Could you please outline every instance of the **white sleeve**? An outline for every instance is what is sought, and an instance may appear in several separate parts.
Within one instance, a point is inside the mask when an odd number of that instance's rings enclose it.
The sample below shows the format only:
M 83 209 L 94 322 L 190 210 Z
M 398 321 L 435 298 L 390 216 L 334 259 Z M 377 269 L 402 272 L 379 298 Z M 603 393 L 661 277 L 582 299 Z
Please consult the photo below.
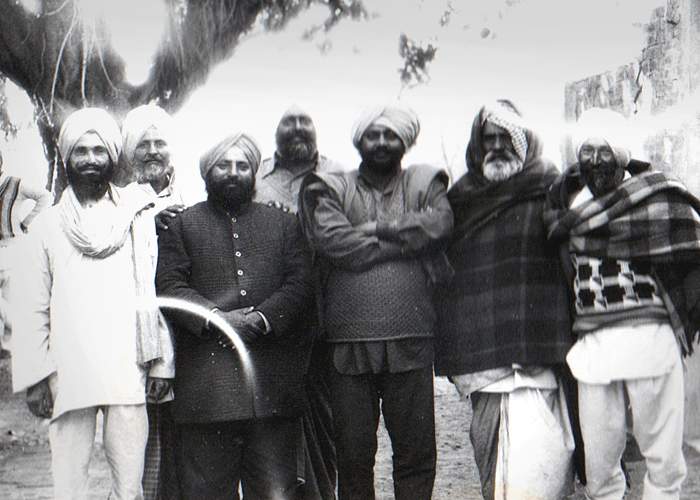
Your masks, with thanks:
M 13 313 L 12 370 L 13 391 L 19 392 L 40 381 L 55 372 L 56 368 L 49 349 L 50 337 L 50 304 L 52 281 L 49 258 L 43 237 L 46 227 L 29 235 L 20 243 L 23 257 L 17 260 L 11 271 L 11 283 L 9 299 Z

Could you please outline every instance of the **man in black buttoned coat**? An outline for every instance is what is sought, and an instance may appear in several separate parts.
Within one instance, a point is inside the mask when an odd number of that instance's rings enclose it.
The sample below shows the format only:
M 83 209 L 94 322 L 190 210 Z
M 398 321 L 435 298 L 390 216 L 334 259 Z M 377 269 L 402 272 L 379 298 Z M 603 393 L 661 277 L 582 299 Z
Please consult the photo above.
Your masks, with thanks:
M 252 362 L 252 375 L 244 373 L 238 353 L 232 349 L 226 336 L 204 318 L 180 311 L 168 311 L 176 338 L 176 367 L 174 417 L 180 427 L 182 437 L 178 452 L 178 474 L 183 498 L 236 498 L 240 480 L 246 499 L 294 498 L 297 482 L 298 456 L 301 426 L 300 417 L 304 404 L 303 384 L 310 334 L 304 327 L 304 317 L 313 295 L 309 258 L 296 218 L 275 208 L 252 202 L 255 173 L 260 161 L 260 153 L 253 140 L 244 134 L 234 134 L 212 148 L 200 158 L 200 170 L 207 187 L 208 199 L 185 210 L 159 237 L 159 257 L 156 281 L 159 295 L 182 299 L 206 308 L 223 319 L 238 332 L 245 344 Z

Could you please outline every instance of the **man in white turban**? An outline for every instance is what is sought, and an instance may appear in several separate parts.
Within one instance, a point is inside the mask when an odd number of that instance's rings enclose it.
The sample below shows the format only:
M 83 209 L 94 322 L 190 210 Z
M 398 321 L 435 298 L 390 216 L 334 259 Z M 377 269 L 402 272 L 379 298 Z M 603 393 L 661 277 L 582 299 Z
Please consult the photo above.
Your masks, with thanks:
M 682 356 L 692 353 L 700 323 L 700 202 L 682 183 L 653 168 L 650 164 L 630 158 L 624 117 L 609 110 L 590 110 L 581 115 L 577 149 L 578 162 L 565 171 L 550 189 L 550 209 L 544 212 L 549 239 L 561 244 L 561 263 L 571 289 L 574 334 L 577 340 L 565 358 L 578 384 L 578 410 L 585 455 L 587 499 L 623 499 L 626 483 L 620 463 L 630 429 L 646 462 L 643 498 L 678 499 L 687 470 L 682 450 L 684 393 Z
M 111 181 L 121 146 L 121 134 L 113 118 L 103 109 L 87 108 L 71 113 L 61 128 L 58 144 L 69 182 L 58 204 L 41 214 L 35 222 L 37 229 L 28 235 L 13 297 L 15 340 L 13 356 L 13 384 L 15 392 L 26 389 L 29 408 L 35 415 L 52 419 L 49 428 L 55 496 L 59 499 L 86 498 L 88 493 L 88 470 L 95 433 L 96 413 L 101 410 L 104 416 L 103 443 L 112 477 L 111 496 L 115 498 L 142 498 L 141 480 L 147 434 L 146 387 L 154 387 L 153 378 L 161 381 L 155 384 L 158 399 L 171 388 L 167 378 L 173 377 L 161 362 L 170 340 L 160 327 L 155 299 L 153 263 L 143 245 L 155 231 L 152 217 L 140 215 L 153 201 L 134 185 L 119 189 Z
M 155 216 L 156 225 L 159 230 L 167 230 L 169 221 L 184 209 L 184 203 L 181 195 L 174 185 L 174 169 L 171 159 L 171 145 L 173 134 L 173 118 L 164 110 L 153 103 L 136 107 L 127 114 L 122 125 L 122 158 L 133 173 L 138 187 L 154 200 L 154 206 L 144 212 L 144 216 Z M 143 479 L 144 499 L 149 500 L 178 497 L 176 470 L 175 471 L 176 428 L 171 415 L 171 394 L 167 392 L 163 400 L 156 400 L 149 394 L 147 405 L 149 430 Z M 145 243 L 155 268 L 157 260 L 157 238 L 153 234 Z M 154 387 L 151 392 L 160 393 Z
M 208 150 L 200 159 L 200 171 L 206 185 L 208 199 L 184 210 L 159 237 L 159 258 L 156 282 L 159 294 L 178 298 L 203 307 L 220 320 L 216 321 L 168 310 L 176 340 L 176 395 L 173 414 L 179 427 L 178 470 L 181 497 L 186 499 L 237 498 L 240 483 L 246 499 L 299 498 L 297 464 L 305 458 L 300 454 L 301 430 L 300 417 L 305 406 L 304 381 L 310 331 L 304 327 L 313 294 L 309 257 L 295 215 L 252 201 L 260 153 L 255 141 L 246 134 L 232 134 Z M 246 345 L 247 364 L 242 352 L 231 349 L 231 342 L 219 328 L 222 321 L 233 328 Z
M 153 212 L 156 216 L 157 229 L 167 229 L 168 221 L 174 217 L 184 209 L 184 201 L 174 182 L 175 174 L 172 162 L 173 119 L 166 111 L 153 103 L 132 109 L 126 116 L 122 125 L 123 147 L 122 156 L 138 184 L 157 198 Z
M 413 165 L 402 169 L 403 154 L 415 143 L 420 127 L 415 112 L 395 106 L 386 106 L 366 113 L 355 126 L 353 139 L 362 159 L 358 170 L 339 173 L 310 173 L 303 183 L 300 198 L 300 214 L 307 238 L 320 261 L 323 279 L 320 304 L 324 330 L 321 335 L 329 348 L 328 376 L 338 464 L 338 493 L 340 499 L 374 498 L 373 470 L 376 450 L 376 431 L 381 409 L 392 442 L 394 489 L 396 499 L 430 499 L 433 486 L 436 461 L 433 395 L 433 371 L 435 315 L 431 288 L 448 276 L 449 266 L 442 251 L 452 231 L 453 218 L 446 195 L 447 173 L 426 165 Z

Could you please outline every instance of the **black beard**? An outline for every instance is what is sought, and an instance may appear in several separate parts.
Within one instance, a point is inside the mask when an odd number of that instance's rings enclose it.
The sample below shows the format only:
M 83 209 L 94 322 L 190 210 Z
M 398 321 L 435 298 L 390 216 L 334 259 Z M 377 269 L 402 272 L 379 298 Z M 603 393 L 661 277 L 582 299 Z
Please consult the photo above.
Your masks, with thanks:
M 83 197 L 90 199 L 95 199 L 100 197 L 105 191 L 114 174 L 115 170 L 114 165 L 110 162 L 108 166 L 99 177 L 87 178 L 81 175 L 72 167 L 66 167 L 66 174 L 68 183 L 73 189 Z
M 278 142 L 278 152 L 281 158 L 288 161 L 298 162 L 303 161 L 310 161 L 316 153 L 316 146 L 314 141 L 308 137 L 304 137 L 304 140 L 300 142 L 287 139 Z
M 255 190 L 254 183 L 248 185 L 242 184 L 238 184 L 234 186 L 230 186 L 226 184 L 220 184 L 209 181 L 206 184 L 206 189 L 210 200 L 225 210 L 229 213 L 238 213 L 243 206 L 252 200 Z

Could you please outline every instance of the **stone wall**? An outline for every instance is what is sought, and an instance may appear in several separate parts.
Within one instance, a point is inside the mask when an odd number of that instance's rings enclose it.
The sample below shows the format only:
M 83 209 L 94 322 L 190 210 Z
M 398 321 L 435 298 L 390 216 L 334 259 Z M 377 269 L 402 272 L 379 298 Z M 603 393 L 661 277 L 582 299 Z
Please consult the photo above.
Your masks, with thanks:
M 607 72 L 567 84 L 565 90 L 565 119 L 573 124 L 583 111 L 591 107 L 604 107 L 617 110 L 630 119 L 631 126 L 637 136 L 637 144 L 632 148 L 634 155 L 653 162 L 660 169 L 671 172 L 685 181 L 696 194 L 700 194 L 700 88 L 700 2 L 696 0 L 668 0 L 666 5 L 654 10 L 646 27 L 646 40 L 638 59 Z M 567 164 L 576 160 L 571 141 L 567 140 L 562 146 L 563 161 Z

